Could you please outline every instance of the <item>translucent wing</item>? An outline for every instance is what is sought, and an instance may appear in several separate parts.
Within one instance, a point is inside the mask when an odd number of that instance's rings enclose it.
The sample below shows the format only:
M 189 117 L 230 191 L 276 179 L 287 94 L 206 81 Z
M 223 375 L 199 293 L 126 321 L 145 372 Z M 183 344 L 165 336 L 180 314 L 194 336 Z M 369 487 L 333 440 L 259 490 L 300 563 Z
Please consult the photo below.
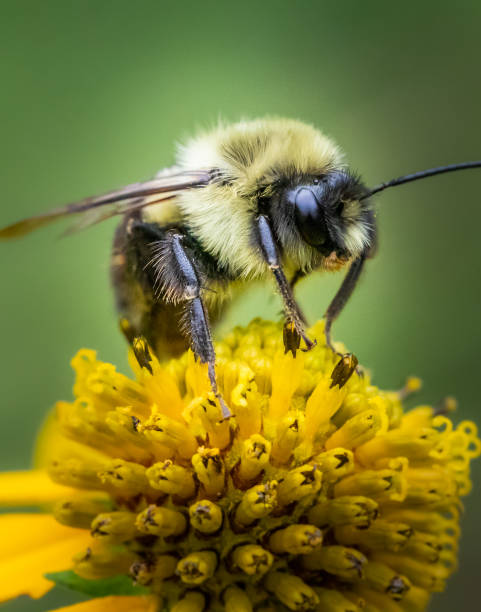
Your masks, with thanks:
M 136 210 L 174 198 L 178 192 L 188 189 L 197 188 L 207 185 L 213 178 L 213 173 L 207 170 L 182 172 L 177 170 L 167 171 L 160 174 L 155 178 L 144 182 L 134 183 L 100 196 L 88 198 L 42 214 L 25 219 L 0 229 L 0 240 L 17 238 L 59 219 L 73 215 L 79 215 L 79 220 L 72 229 L 80 229 L 114 216 Z

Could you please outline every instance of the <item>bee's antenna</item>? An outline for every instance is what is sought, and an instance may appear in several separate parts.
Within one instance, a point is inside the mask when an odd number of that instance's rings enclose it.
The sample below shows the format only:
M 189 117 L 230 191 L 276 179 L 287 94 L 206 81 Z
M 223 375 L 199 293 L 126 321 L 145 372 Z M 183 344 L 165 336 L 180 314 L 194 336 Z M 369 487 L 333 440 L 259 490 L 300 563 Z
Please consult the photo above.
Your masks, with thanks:
M 481 160 L 476 161 L 466 162 L 463 163 L 437 167 L 396 178 L 380 184 L 369 190 L 367 194 L 363 195 L 360 199 L 364 199 L 382 191 L 388 188 L 436 175 L 454 171 L 481 167 Z

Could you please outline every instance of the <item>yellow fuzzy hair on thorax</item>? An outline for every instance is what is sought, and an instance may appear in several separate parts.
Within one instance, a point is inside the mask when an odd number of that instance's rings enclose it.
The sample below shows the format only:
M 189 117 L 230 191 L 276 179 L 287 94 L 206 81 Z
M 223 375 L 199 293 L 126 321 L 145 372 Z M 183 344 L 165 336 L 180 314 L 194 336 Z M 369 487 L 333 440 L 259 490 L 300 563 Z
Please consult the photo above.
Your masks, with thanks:
M 179 149 L 179 165 L 188 170 L 203 168 L 218 168 L 228 180 L 236 181 L 240 191 L 245 194 L 249 194 L 256 189 L 261 181 L 266 184 L 280 175 L 288 177 L 303 175 L 316 175 L 327 172 L 331 168 L 340 166 L 342 162 L 342 154 L 336 145 L 327 137 L 314 127 L 297 120 L 279 118 L 244 121 L 230 125 L 222 125 L 193 139 Z
M 231 125 L 222 125 L 193 139 L 179 149 L 178 164 L 184 170 L 218 169 L 226 184 L 212 184 L 202 189 L 183 192 L 177 199 L 184 217 L 206 251 L 216 257 L 220 264 L 233 274 L 245 278 L 260 278 L 266 274 L 266 265 L 253 248 L 251 238 L 252 216 L 257 212 L 255 196 L 261 189 L 269 196 L 269 187 L 280 178 L 288 179 L 295 176 L 318 175 L 342 165 L 342 155 L 335 144 L 314 127 L 295 120 L 285 119 L 265 119 L 250 121 L 244 121 Z M 296 251 L 288 254 L 287 268 L 311 269 L 314 264 L 312 248 L 300 244 Z

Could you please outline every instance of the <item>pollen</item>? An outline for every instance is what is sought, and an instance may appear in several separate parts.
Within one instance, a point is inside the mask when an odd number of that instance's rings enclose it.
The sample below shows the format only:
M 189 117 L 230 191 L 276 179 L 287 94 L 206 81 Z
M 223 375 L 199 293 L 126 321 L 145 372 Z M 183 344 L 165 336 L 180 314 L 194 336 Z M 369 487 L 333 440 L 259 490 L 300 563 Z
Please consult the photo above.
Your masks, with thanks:
M 95 547 L 77 551 L 72 569 L 88 581 L 123 574 L 158 598 L 160 609 L 177 612 L 277 610 L 347 612 L 385 610 L 419 612 L 425 610 L 433 592 L 442 591 L 457 562 L 461 497 L 470 492 L 469 462 L 481 453 L 481 444 L 474 423 L 465 421 L 455 426 L 444 410 L 423 406 L 406 411 L 403 406 L 404 397 L 420 388 L 420 379 L 410 378 L 400 391 L 383 391 L 374 386 L 367 373 L 360 373 L 354 355 L 337 356 L 323 342 L 323 323 L 316 324 L 309 332 L 319 343 L 309 352 L 283 353 L 281 325 L 255 320 L 245 328 L 237 328 L 216 345 L 218 387 L 233 416 L 225 420 L 217 398 L 211 393 L 207 369 L 189 353 L 161 364 L 142 338 L 133 339 L 129 357 L 134 376 L 127 377 L 86 349 L 79 352 L 72 362 L 76 375 L 74 401 L 57 403 L 54 423 L 64 441 L 57 457 L 53 448 L 49 472 L 51 479 L 78 491 L 55 505 L 52 512 L 59 523 L 90 531 Z

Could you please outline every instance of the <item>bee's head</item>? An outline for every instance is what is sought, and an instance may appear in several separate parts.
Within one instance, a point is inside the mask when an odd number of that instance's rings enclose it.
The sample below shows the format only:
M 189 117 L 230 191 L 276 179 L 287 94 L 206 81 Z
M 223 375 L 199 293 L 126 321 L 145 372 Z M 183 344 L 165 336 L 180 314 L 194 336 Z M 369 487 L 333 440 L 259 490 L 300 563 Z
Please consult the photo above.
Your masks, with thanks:
M 318 251 L 322 256 L 327 257 L 334 253 L 340 258 L 357 257 L 372 244 L 374 233 L 374 215 L 367 201 L 362 198 L 368 191 L 356 176 L 345 170 L 334 170 L 321 176 L 305 178 L 296 183 L 284 187 L 280 196 L 280 213 L 288 222 L 290 234 L 297 233 L 297 237 Z

